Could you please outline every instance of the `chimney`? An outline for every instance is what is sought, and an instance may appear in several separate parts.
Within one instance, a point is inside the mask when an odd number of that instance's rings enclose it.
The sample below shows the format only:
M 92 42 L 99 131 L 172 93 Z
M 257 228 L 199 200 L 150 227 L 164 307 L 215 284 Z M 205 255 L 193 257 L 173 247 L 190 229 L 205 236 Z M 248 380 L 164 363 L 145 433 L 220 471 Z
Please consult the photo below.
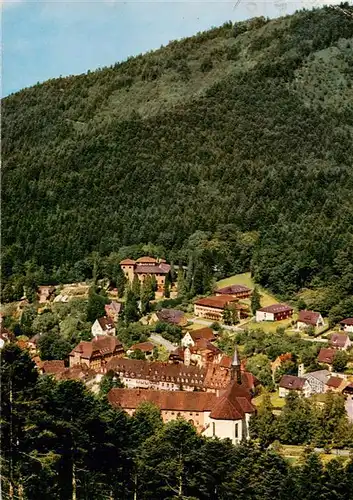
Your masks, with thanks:
M 231 381 L 236 381 L 240 386 L 241 382 L 241 365 L 237 348 L 237 346 L 235 346 L 232 362 L 231 367 Z

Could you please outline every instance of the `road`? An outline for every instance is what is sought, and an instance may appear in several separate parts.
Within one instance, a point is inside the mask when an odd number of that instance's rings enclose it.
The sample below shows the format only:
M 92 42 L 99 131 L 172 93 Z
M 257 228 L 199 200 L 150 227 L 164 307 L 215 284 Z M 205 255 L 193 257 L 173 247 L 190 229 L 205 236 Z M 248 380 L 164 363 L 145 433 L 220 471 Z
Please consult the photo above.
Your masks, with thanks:
M 162 345 L 164 347 L 170 352 L 174 351 L 176 349 L 177 345 L 174 345 L 170 342 L 162 337 L 161 335 L 157 334 L 152 334 L 149 339 L 150 341 L 158 346 L 158 345 Z
M 349 421 L 352 422 L 353 422 L 353 399 L 352 397 L 348 397 L 345 404 L 346 410 L 348 417 Z

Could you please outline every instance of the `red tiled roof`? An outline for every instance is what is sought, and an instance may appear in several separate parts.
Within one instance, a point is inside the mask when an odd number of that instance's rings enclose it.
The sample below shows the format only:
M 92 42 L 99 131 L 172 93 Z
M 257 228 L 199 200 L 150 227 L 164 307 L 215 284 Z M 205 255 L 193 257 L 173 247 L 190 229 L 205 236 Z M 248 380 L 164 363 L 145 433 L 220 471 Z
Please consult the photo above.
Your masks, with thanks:
M 191 331 L 189 333 L 193 340 L 196 341 L 200 339 L 203 339 L 211 341 L 215 340 L 215 336 L 212 329 L 207 327 L 206 327 L 204 328 L 203 328 Z
M 78 364 L 72 367 L 67 368 L 63 371 L 56 374 L 56 378 L 60 380 L 88 380 L 93 378 L 96 376 L 96 372 L 90 368 L 85 364 Z
M 145 389 L 126 389 L 114 388 L 109 391 L 108 395 L 108 399 L 111 404 L 116 407 L 120 406 L 125 409 L 135 409 L 143 402 L 147 401 L 153 403 L 162 410 L 181 411 L 210 411 L 214 403 L 216 397 L 215 393 L 184 391 L 160 391 Z
M 232 359 L 230 356 L 224 355 L 221 359 L 219 365 L 224 368 L 229 368 L 231 367 Z
M 172 364 L 160 362 L 150 362 L 143 360 L 139 360 L 120 358 L 116 358 L 109 361 L 106 367 L 107 371 L 112 370 L 116 371 L 118 373 L 124 373 L 128 374 L 130 378 L 136 378 L 154 381 L 167 381 L 182 384 L 191 385 L 202 388 L 205 374 L 205 370 L 192 366 L 187 366 L 183 364 Z
M 95 338 L 91 341 L 82 341 L 74 348 L 70 354 L 70 356 L 74 356 L 75 352 L 80 353 L 81 358 L 87 359 L 91 359 L 94 355 L 98 353 L 102 355 L 109 354 L 114 354 L 116 351 L 123 352 L 123 348 L 121 343 L 116 337 L 108 336 L 101 336 Z
M 65 365 L 63 360 L 48 360 L 42 362 L 41 367 L 44 373 L 49 374 L 56 374 L 61 372 L 65 370 Z
M 230 295 L 222 295 L 220 296 L 212 296 L 199 299 L 194 302 L 195 305 L 203 306 L 220 309 L 224 309 L 229 303 L 235 302 L 238 300 L 237 299 Z
M 125 259 L 121 261 L 120 264 L 121 265 L 135 265 L 135 261 L 131 259 Z
M 332 364 L 333 360 L 335 356 L 336 352 L 334 349 L 326 348 L 321 348 L 318 357 L 318 361 L 319 363 L 323 363 Z
M 213 353 L 214 354 L 218 354 L 222 352 L 219 348 L 214 345 L 209 341 L 203 338 L 196 340 L 194 346 L 191 346 L 190 349 L 191 352 L 204 351 L 209 351 Z
M 112 319 L 110 318 L 104 317 L 100 317 L 102 318 L 98 318 L 98 322 L 104 332 L 110 329 L 115 328 L 115 325 Z
M 307 379 L 299 377 L 290 375 L 283 375 L 280 381 L 279 386 L 279 387 L 291 390 L 302 390 Z
M 336 333 L 331 336 L 330 343 L 333 347 L 341 347 L 341 348 L 345 347 L 346 343 L 349 338 L 348 336 L 349 335 Z
M 328 387 L 337 388 L 341 385 L 344 379 L 343 379 L 339 377 L 330 377 L 326 384 Z
M 143 265 L 138 265 L 135 270 L 136 275 L 137 274 L 168 274 L 170 267 L 171 266 L 165 265 L 167 264 L 154 265 L 145 265 L 141 264 Z
M 302 310 L 300 310 L 298 318 L 298 322 L 301 322 L 309 325 L 316 326 L 318 320 L 320 316 L 320 313 L 312 311 Z
M 262 308 L 258 310 L 262 312 L 277 313 L 291 311 L 293 311 L 293 308 L 285 304 L 274 304 Z
M 251 397 L 249 392 L 243 387 L 239 385 L 234 381 L 232 381 L 227 388 L 224 394 L 219 398 L 211 412 L 210 417 L 214 419 L 229 420 L 238 420 L 243 418 L 246 413 L 254 413 L 255 409 L 251 402 Z
M 130 347 L 131 350 L 140 350 L 143 352 L 149 352 L 153 351 L 155 345 L 150 342 L 141 342 L 143 343 L 138 343 Z
M 112 301 L 110 304 L 106 304 L 105 307 L 106 312 L 110 312 L 110 311 L 116 314 L 119 314 L 122 308 L 122 303 L 116 301 Z
M 147 256 L 145 256 L 138 258 L 136 261 L 136 263 L 148 263 L 153 264 L 151 263 L 155 263 L 159 262 L 155 258 Z
M 340 320 L 340 324 L 347 325 L 353 325 L 353 318 L 347 318 L 341 321 Z
M 216 289 L 216 293 L 229 295 L 241 293 L 250 293 L 251 291 L 251 289 L 245 286 L 241 285 L 231 285 L 224 287 L 217 290 Z

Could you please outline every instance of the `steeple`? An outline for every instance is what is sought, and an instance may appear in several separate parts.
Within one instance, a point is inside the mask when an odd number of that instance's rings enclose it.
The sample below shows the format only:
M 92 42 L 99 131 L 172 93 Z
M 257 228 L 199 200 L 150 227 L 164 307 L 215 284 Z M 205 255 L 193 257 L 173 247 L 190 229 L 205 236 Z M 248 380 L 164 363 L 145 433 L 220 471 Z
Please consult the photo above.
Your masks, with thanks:
M 239 356 L 236 344 L 235 346 L 231 367 L 231 380 L 234 381 L 235 379 L 238 384 L 241 384 L 241 365 Z

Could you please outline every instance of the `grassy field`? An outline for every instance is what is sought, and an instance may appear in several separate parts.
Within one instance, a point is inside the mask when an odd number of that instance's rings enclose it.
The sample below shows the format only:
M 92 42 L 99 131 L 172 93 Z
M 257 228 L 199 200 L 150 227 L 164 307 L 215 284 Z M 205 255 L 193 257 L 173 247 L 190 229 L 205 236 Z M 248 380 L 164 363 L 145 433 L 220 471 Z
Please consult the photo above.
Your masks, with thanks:
M 217 287 L 219 288 L 235 284 L 242 285 L 246 286 L 250 288 L 254 288 L 255 284 L 251 277 L 250 272 L 244 273 L 235 275 L 224 279 L 217 282 Z M 261 294 L 261 304 L 263 307 L 279 302 L 274 296 L 270 294 L 265 290 L 262 287 L 258 286 L 258 288 Z
M 274 392 L 276 393 L 270 393 L 270 397 L 272 405 L 276 408 L 282 408 L 285 404 L 285 398 L 280 398 L 278 392 Z M 255 406 L 259 406 L 261 404 L 263 397 L 263 395 L 260 395 L 253 399 L 253 404 L 254 402 Z

